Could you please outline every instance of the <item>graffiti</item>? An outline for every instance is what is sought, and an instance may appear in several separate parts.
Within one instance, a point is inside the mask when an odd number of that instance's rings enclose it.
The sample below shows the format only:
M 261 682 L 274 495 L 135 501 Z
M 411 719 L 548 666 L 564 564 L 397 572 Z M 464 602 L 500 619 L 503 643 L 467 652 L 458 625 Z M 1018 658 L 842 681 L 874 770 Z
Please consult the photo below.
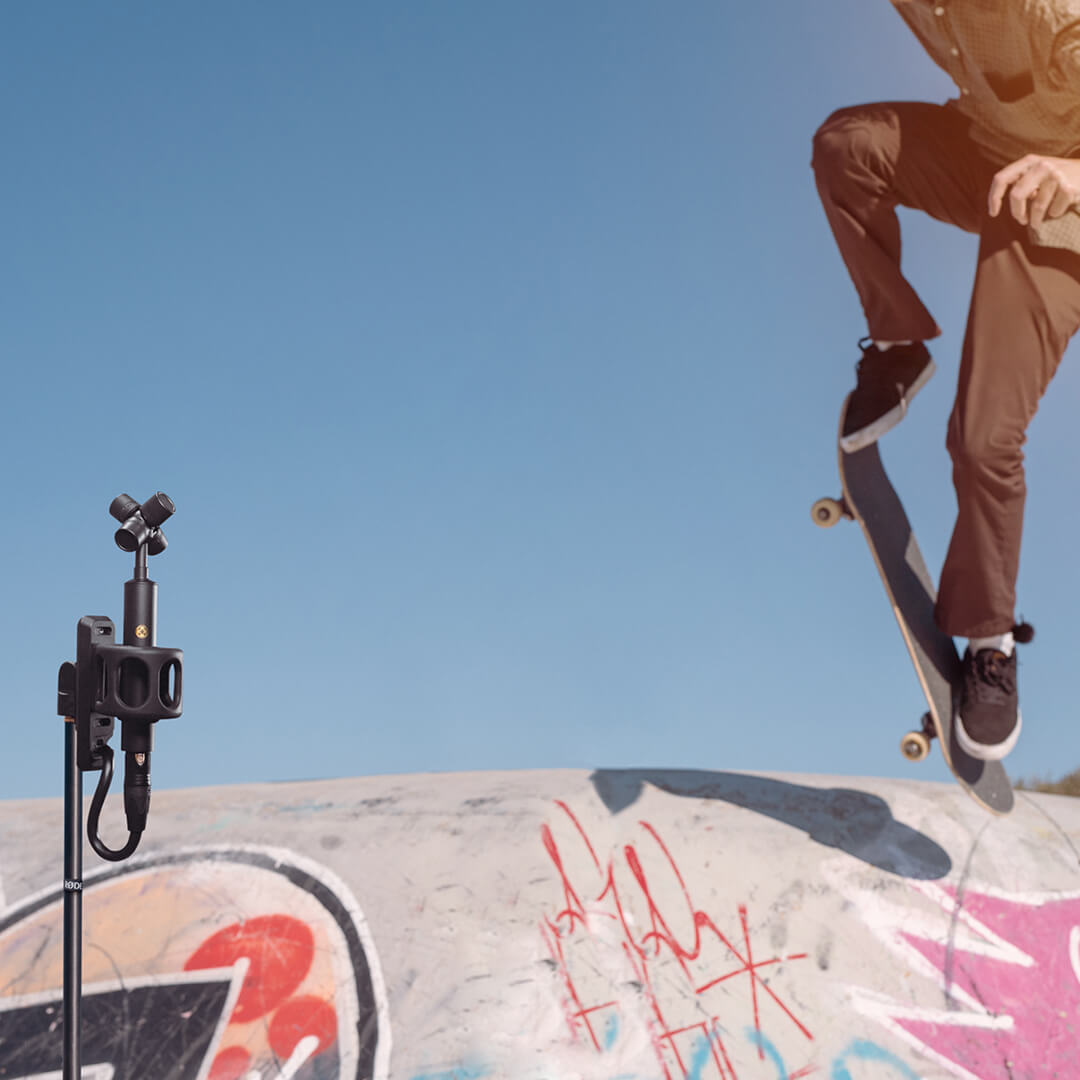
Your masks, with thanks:
M 907 967 L 938 986 L 942 1005 L 913 1006 L 853 988 L 855 1008 L 959 1080 L 1023 1080 L 1075 1073 L 1075 1033 L 1080 1024 L 1080 895 L 1023 895 L 985 888 L 959 889 L 913 882 L 910 889 L 928 900 L 930 905 L 888 904 L 872 892 L 847 890 L 865 923 Z
M 718 1075 L 722 1080 L 742 1080 L 734 1057 L 732 1031 L 741 1031 L 741 1017 L 749 1019 L 758 1061 L 766 1063 L 770 1045 L 762 1034 L 765 1013 L 809 1044 L 814 1037 L 780 991 L 786 966 L 808 959 L 805 952 L 759 957 L 746 904 L 737 905 L 737 929 L 722 925 L 695 902 L 678 863 L 657 830 L 647 822 L 639 822 L 640 839 L 602 861 L 589 834 L 565 802 L 556 801 L 557 822 L 541 826 L 541 843 L 559 878 L 561 896 L 539 927 L 553 966 L 561 979 L 564 1012 L 572 1039 L 603 1053 L 617 1036 L 632 1043 L 644 1031 L 665 1080 L 688 1080 Z M 786 1075 L 787 1080 L 797 1080 L 814 1070 L 810 1065 Z
M 344 884 L 320 866 L 286 852 L 250 847 L 222 847 L 146 857 L 87 876 L 84 895 L 83 1062 L 112 1080 L 376 1080 L 386 1077 L 389 1058 L 389 1023 L 382 979 L 365 922 Z M 62 890 L 57 888 L 28 899 L 0 921 L 0 1079 L 55 1073 L 61 1066 Z
M 869 1063 L 873 1068 L 871 1073 L 859 1072 L 860 1077 L 873 1076 L 874 1080 L 921 1080 L 920 1075 L 894 1054 L 871 1040 L 856 1039 L 832 1060 L 830 1068 L 821 1074 L 831 1080 L 854 1080 L 849 1066 L 857 1062 Z M 743 1033 L 747 1042 L 763 1051 L 766 1062 L 766 1071 L 760 1074 L 764 1080 L 790 1080 L 797 1076 L 806 1076 L 819 1071 L 811 1067 L 795 1074 L 789 1071 L 778 1049 L 766 1036 L 751 1028 Z M 461 1064 L 434 1072 L 426 1072 L 412 1076 L 409 1080 L 485 1080 L 497 1071 L 490 1065 Z M 710 1060 L 711 1052 L 707 1039 L 699 1038 L 692 1054 L 686 1080 L 700 1080 Z M 523 1076 L 519 1075 L 519 1080 L 554 1080 L 564 1074 L 557 1066 L 535 1068 Z M 610 1076 L 594 1071 L 588 1074 L 591 1080 L 656 1080 L 649 1074 L 622 1072 Z
M 491 1066 L 485 1065 L 467 1065 L 463 1064 L 452 1068 L 431 1073 L 418 1074 L 410 1080 L 484 1080 L 492 1074 L 493 1070 Z
M 588 791 L 560 778 L 561 801 L 538 797 L 536 774 L 521 781 L 521 801 L 484 799 L 462 781 L 422 782 L 423 796 L 372 814 L 365 799 L 299 798 L 286 835 L 298 850 L 327 851 L 347 885 L 318 863 L 288 851 L 226 844 L 171 853 L 151 854 L 88 875 L 85 892 L 84 1080 L 390 1080 L 389 975 L 397 1037 L 395 1080 L 766 1080 L 1016 1080 L 1077 1075 L 1072 1052 L 1080 1025 L 1080 894 L 1017 895 L 971 884 L 980 875 L 1071 886 L 1073 867 L 1033 846 L 1022 822 L 957 866 L 952 889 L 930 879 L 906 879 L 745 808 L 648 791 L 636 810 L 606 813 Z M 0 913 L 0 1080 L 61 1080 L 62 889 L 58 874 L 54 886 Z M 284 804 L 217 800 L 208 807 L 206 829 L 233 812 L 243 836 L 272 835 Z M 10 892 L 52 871 L 36 846 L 37 826 L 6 842 Z M 911 796 L 905 818 L 944 820 L 967 843 L 966 826 Z M 379 957 L 353 893 L 379 932 Z M 190 835 L 190 817 L 175 828 Z
M 959 895 L 955 889 L 923 889 L 947 914 L 954 931 L 948 938 L 903 930 L 898 937 L 925 962 L 924 970 L 938 981 L 948 997 L 948 1012 L 894 1011 L 892 1021 L 913 1043 L 961 1078 L 1001 1075 L 1004 1061 L 1012 1079 L 1070 1074 L 1075 1068 L 1076 1031 L 1080 1021 L 1080 979 L 1077 974 L 1077 953 L 1080 946 L 1080 898 L 1026 898 L 972 891 Z
M 894 1054 L 870 1040 L 858 1039 L 853 1042 L 849 1048 L 834 1060 L 830 1074 L 830 1080 L 852 1080 L 852 1075 L 847 1066 L 854 1061 L 870 1062 L 885 1068 L 888 1072 L 884 1073 L 875 1069 L 875 1075 L 881 1080 L 894 1080 L 921 1080 L 920 1075 Z

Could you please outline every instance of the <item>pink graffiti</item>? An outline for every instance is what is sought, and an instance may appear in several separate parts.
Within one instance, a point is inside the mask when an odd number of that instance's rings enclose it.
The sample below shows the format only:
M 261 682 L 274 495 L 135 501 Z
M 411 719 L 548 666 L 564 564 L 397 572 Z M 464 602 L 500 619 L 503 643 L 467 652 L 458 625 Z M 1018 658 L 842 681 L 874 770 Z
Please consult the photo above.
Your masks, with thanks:
M 945 945 L 905 932 L 901 937 L 942 973 L 953 1011 L 945 1018 L 892 1017 L 896 1023 L 946 1063 L 958 1076 L 990 1080 L 1035 1080 L 1039 1078 L 1077 1075 L 1077 1031 L 1080 1026 L 1080 897 L 1027 902 L 966 891 L 953 911 L 954 923 L 978 941 L 965 949 L 959 944 Z M 957 900 L 956 890 L 942 890 L 938 899 L 951 909 Z
M 601 940 L 616 943 L 647 1006 L 650 1039 L 665 1080 L 703 1076 L 702 1047 L 722 1080 L 740 1080 L 721 1032 L 724 1020 L 709 1007 L 731 1001 L 730 996 L 717 1000 L 711 991 L 743 987 L 744 1003 L 756 1030 L 761 1060 L 762 1013 L 766 1008 L 782 1017 L 810 1043 L 814 1037 L 782 997 L 773 976 L 782 964 L 807 959 L 806 952 L 760 958 L 755 952 L 747 905 L 737 907 L 738 929 L 727 933 L 694 900 L 679 865 L 657 830 L 645 820 L 638 823 L 643 835 L 637 844 L 627 844 L 603 863 L 588 833 L 566 803 L 556 801 L 562 842 L 548 823 L 541 828 L 541 841 L 558 874 L 562 894 L 558 908 L 543 921 L 540 929 L 564 985 L 566 1019 L 573 1037 L 601 1051 L 604 1046 L 603 1014 L 618 1014 L 619 1002 L 603 998 L 590 999 L 575 975 L 572 953 L 586 951 Z M 695 1000 L 694 1014 L 705 1018 L 681 1025 L 674 1016 L 679 999 Z M 810 1075 L 813 1066 L 789 1074 L 789 1080 Z M 719 864 L 715 872 L 722 874 L 730 868 Z M 595 965 L 587 962 L 582 967 L 595 972 Z

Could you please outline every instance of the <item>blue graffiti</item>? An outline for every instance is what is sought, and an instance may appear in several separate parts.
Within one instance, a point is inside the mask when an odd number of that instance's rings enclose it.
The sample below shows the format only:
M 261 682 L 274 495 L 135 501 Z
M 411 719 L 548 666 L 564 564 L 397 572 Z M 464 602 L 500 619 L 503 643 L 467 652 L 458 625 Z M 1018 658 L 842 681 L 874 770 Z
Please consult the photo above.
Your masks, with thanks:
M 703 1036 L 698 1038 L 695 1042 L 689 1070 L 685 1080 L 701 1080 L 703 1071 L 709 1060 L 711 1053 L 711 1045 L 709 1039 Z
M 611 1050 L 614 1046 L 617 1040 L 619 1032 L 619 1022 L 617 1013 L 612 1011 L 608 1013 L 605 1023 L 605 1028 L 603 1036 L 604 1050 Z
M 885 1066 L 893 1080 L 920 1080 L 920 1075 L 892 1052 L 869 1040 L 856 1039 L 832 1061 L 829 1080 L 853 1080 L 848 1067 L 848 1062 L 859 1061 Z M 480 1064 L 462 1064 L 455 1067 L 413 1075 L 409 1080 L 483 1080 L 493 1074 L 493 1066 Z M 763 1033 L 749 1027 L 745 1033 L 749 1043 L 763 1053 L 775 1071 L 776 1080 L 789 1080 L 789 1072 L 777 1047 Z M 706 1036 L 701 1036 L 695 1041 L 685 1080 L 703 1080 L 712 1053 L 712 1041 Z M 603 1040 L 605 1050 L 612 1050 L 619 1034 L 619 1025 L 616 1017 L 610 1015 L 605 1024 Z M 634 1074 L 621 1074 L 609 1080 L 642 1080 Z M 885 1073 L 880 1075 L 882 1080 L 887 1080 Z
M 455 1067 L 435 1072 L 414 1075 L 410 1080 L 479 1080 L 490 1075 L 493 1071 L 490 1065 L 462 1065 Z
M 869 1040 L 859 1039 L 852 1042 L 849 1047 L 834 1059 L 831 1068 L 831 1080 L 853 1080 L 847 1065 L 851 1059 L 883 1065 L 896 1073 L 900 1080 L 920 1080 L 919 1075 L 897 1056 L 879 1045 Z M 776 1071 L 776 1080 L 788 1080 L 789 1075 L 786 1065 L 774 1044 L 762 1033 L 754 1029 L 747 1029 L 747 1039 L 768 1057 Z
M 788 1080 L 788 1072 L 786 1066 L 777 1049 L 767 1037 L 756 1029 L 750 1028 L 746 1033 L 749 1041 L 767 1056 L 777 1071 L 777 1080 Z
M 875 1043 L 868 1040 L 855 1040 L 846 1050 L 834 1060 L 831 1076 L 832 1080 L 852 1080 L 851 1075 L 847 1068 L 847 1061 L 852 1058 L 862 1061 L 874 1062 L 885 1065 L 895 1072 L 903 1080 L 920 1080 L 919 1076 L 904 1062 L 894 1054 Z

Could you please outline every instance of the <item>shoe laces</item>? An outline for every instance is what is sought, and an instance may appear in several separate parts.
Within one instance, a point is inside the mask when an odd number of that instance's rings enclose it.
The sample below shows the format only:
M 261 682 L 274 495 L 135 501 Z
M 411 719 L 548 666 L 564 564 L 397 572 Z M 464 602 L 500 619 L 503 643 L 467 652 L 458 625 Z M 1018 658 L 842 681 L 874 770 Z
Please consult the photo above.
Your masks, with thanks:
M 878 353 L 879 351 L 871 338 L 867 337 L 859 340 L 858 344 L 862 352 L 862 356 L 856 363 L 855 368 L 858 381 L 860 382 L 864 381 L 866 376 L 874 372 L 875 366 L 869 359 L 872 353 Z
M 1016 691 L 1016 651 L 1010 657 L 994 649 L 983 649 L 973 656 L 966 672 L 969 692 L 985 700 L 1011 697 Z M 1026 644 L 1033 640 L 1035 633 L 1034 627 L 1022 620 L 1011 628 L 1015 644 Z
M 985 689 L 992 689 L 1006 695 L 1010 695 L 1015 692 L 1016 686 L 1015 665 L 1010 662 L 1011 658 L 995 650 L 986 649 L 979 652 L 974 658 L 974 673 L 981 687 Z

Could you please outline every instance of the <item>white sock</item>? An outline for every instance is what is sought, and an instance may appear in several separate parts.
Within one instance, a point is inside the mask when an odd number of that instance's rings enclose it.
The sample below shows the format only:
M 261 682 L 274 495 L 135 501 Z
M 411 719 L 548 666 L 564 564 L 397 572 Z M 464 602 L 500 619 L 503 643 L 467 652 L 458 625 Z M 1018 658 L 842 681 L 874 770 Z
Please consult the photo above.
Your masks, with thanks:
M 874 343 L 878 350 L 882 352 L 886 351 L 895 345 L 908 345 L 912 344 L 912 341 L 909 340 L 905 341 L 875 341 Z
M 1010 631 L 1003 634 L 990 637 L 969 639 L 969 648 L 973 655 L 984 649 L 993 649 L 1001 652 L 1007 657 L 1012 655 L 1015 645 L 1014 634 Z

